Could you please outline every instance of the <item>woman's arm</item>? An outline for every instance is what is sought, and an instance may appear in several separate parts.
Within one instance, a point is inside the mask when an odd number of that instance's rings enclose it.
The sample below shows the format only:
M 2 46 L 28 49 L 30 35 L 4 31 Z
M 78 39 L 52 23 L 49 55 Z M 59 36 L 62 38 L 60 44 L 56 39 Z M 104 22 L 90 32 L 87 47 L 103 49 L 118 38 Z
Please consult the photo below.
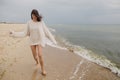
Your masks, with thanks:
M 30 32 L 29 31 L 29 24 L 27 22 L 27 27 L 23 30 L 25 31 L 20 32 L 10 31 L 10 36 L 17 38 L 22 37 L 28 36 Z
M 44 31 L 46 36 L 55 44 L 57 44 L 57 43 L 54 37 L 47 27 L 46 26 L 43 20 L 42 22 L 43 29 Z

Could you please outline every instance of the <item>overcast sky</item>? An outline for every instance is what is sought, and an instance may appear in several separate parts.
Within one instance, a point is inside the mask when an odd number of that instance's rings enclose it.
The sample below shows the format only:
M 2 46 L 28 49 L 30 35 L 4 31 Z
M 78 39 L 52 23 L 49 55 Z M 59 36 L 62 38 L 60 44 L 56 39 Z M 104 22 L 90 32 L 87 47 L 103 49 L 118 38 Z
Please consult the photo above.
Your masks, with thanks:
M 8 22 L 12 22 L 25 23 L 30 19 L 30 14 L 32 9 L 37 9 L 39 12 L 43 17 L 46 23 L 47 22 L 49 24 L 120 24 L 120 0 L 0 0 L 0 21 Z

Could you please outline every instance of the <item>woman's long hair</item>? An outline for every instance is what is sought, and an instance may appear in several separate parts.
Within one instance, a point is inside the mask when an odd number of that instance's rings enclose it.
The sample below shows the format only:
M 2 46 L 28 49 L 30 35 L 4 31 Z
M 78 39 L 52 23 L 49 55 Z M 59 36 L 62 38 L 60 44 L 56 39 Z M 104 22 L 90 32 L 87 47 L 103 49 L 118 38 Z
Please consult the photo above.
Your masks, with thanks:
M 40 13 L 35 9 L 33 9 L 31 13 L 31 19 L 33 19 L 32 16 L 33 13 L 37 18 L 37 21 L 40 22 L 42 18 L 42 16 L 38 14 Z

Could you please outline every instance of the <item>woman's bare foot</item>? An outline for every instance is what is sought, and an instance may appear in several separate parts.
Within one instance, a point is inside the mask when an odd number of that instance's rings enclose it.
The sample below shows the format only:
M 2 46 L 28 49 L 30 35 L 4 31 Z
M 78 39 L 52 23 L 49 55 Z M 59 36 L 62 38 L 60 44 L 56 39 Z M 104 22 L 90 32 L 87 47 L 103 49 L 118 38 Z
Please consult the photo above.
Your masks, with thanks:
M 40 73 L 44 76 L 46 76 L 46 71 L 42 71 L 42 73 Z
M 39 66 L 39 63 L 37 63 L 33 64 L 37 67 Z
M 40 68 L 39 64 L 35 64 L 34 70 L 35 69 L 39 69 Z

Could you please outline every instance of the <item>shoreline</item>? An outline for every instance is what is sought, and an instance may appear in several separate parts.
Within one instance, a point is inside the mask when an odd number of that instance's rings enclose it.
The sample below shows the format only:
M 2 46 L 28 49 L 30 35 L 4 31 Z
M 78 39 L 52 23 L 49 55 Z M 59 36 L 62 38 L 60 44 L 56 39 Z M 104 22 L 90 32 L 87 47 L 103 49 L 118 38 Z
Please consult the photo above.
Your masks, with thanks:
M 59 43 L 59 45 L 62 47 L 59 47 L 65 49 L 69 50 L 69 51 L 74 53 L 75 54 L 76 54 L 81 57 L 88 60 L 89 61 L 90 61 L 98 65 L 108 69 L 119 77 L 120 77 L 120 68 L 118 67 L 117 66 L 117 65 L 110 60 L 105 57 L 106 56 L 101 56 L 97 54 L 96 54 L 92 51 L 80 46 L 71 44 L 69 41 L 65 41 L 64 37 L 63 39 L 59 41 Z M 62 42 L 60 42 L 60 41 L 64 41 Z
M 1 52 L 0 57 L 0 66 L 1 64 L 0 71 L 0 80 L 37 80 L 35 79 L 44 80 L 78 80 L 82 79 L 87 80 L 118 80 L 120 79 L 117 75 L 113 73 L 108 69 L 98 65 L 97 64 L 87 60 L 82 57 L 78 56 L 78 55 L 73 53 L 68 50 L 65 50 L 53 47 L 48 46 L 48 45 L 44 48 L 43 49 L 43 54 L 45 65 L 46 70 L 47 72 L 47 76 L 45 77 L 40 74 L 41 71 L 39 66 L 37 67 L 35 66 L 35 62 L 32 56 L 32 54 L 29 45 L 27 41 L 27 37 L 25 38 L 13 38 L 9 37 L 7 32 L 5 32 L 10 30 L 8 29 L 13 29 L 17 31 L 19 31 L 23 29 L 25 25 L 20 24 L 16 24 L 12 25 L 12 24 L 1 26 L 0 24 L 1 29 L 3 29 L 3 33 L 0 36 L 0 46 L 1 44 L 0 49 Z M 17 26 L 19 27 L 14 27 Z M 20 27 L 21 26 L 23 27 Z

